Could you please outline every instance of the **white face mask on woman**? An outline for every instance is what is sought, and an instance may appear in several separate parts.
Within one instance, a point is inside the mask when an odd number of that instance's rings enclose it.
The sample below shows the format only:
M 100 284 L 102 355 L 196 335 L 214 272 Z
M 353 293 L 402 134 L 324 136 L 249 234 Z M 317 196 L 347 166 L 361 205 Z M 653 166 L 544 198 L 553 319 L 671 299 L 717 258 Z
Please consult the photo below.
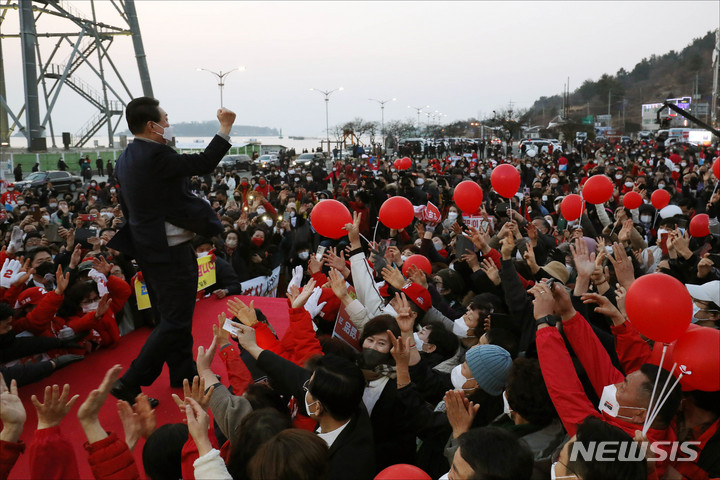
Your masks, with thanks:
M 469 381 L 473 380 L 473 378 L 468 378 L 463 375 L 462 370 L 462 363 L 452 369 L 451 374 L 451 381 L 455 389 L 459 391 L 470 392 L 476 389 L 474 388 L 464 388 L 464 385 Z

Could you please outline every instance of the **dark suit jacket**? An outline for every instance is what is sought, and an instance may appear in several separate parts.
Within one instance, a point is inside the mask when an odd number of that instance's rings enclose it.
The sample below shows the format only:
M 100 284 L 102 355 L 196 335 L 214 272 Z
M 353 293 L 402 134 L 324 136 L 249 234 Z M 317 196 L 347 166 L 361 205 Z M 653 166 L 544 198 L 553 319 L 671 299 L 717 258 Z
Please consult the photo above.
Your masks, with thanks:
M 211 173 L 232 145 L 217 134 L 203 152 L 198 154 L 179 154 L 169 146 L 140 139 L 136 139 L 126 147 L 117 162 L 115 171 L 119 185 L 120 203 L 127 222 L 107 246 L 147 262 L 167 262 L 170 258 L 165 227 L 166 222 L 209 237 L 222 232 L 222 225 L 208 203 L 192 194 L 189 187 L 189 176 Z
M 357 412 L 352 416 L 348 424 L 333 443 L 329 450 L 330 460 L 330 466 L 328 480 L 371 480 L 375 475 L 375 465 L 373 431 L 367 412 L 360 401 Z M 312 372 L 301 367 L 265 349 L 257 358 L 257 366 L 267 373 L 272 387 L 284 395 L 292 395 L 299 401 L 305 397 L 303 383 L 311 377 Z M 300 403 L 302 409 L 304 410 L 304 403 Z

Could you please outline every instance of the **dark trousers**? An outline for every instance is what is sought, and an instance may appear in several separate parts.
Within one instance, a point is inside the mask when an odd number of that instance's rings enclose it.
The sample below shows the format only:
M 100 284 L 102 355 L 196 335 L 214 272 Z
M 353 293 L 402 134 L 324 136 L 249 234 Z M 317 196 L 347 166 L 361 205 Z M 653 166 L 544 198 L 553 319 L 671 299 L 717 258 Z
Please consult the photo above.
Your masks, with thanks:
M 64 344 L 61 339 L 53 337 L 31 336 L 33 337 L 16 337 L 10 342 L 0 348 L 0 362 L 8 362 L 13 360 L 40 353 L 44 353 L 56 349 L 63 348 Z
M 184 378 L 191 378 L 197 373 L 193 355 L 192 322 L 196 297 L 198 276 L 197 259 L 189 241 L 177 246 L 169 247 L 171 258 L 168 263 L 157 263 L 137 260 L 145 281 L 158 324 L 149 336 L 137 357 L 122 378 L 123 382 L 132 386 L 150 386 L 160 374 L 164 363 L 168 363 L 171 386 L 181 386 Z

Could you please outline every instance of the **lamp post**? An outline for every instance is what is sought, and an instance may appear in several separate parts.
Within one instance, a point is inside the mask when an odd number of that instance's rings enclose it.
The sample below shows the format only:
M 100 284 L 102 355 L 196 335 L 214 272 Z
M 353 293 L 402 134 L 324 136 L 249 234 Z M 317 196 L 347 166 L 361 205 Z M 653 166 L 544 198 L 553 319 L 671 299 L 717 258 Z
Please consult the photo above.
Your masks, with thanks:
M 381 131 L 383 138 L 383 149 L 386 150 L 386 137 L 384 129 L 384 108 L 386 103 L 397 100 L 398 99 L 394 98 L 387 100 L 382 100 L 372 99 L 371 97 L 370 101 L 373 101 L 379 103 L 381 107 Z
M 417 114 L 417 119 L 418 131 L 420 127 L 420 114 L 422 110 L 426 108 L 430 108 L 429 104 L 425 106 L 421 107 L 408 106 L 408 108 L 410 108 L 416 110 Z
M 324 91 L 319 89 L 312 88 L 308 89 L 312 91 L 317 91 L 325 96 L 326 118 L 326 136 L 328 152 L 330 151 L 329 130 L 329 115 L 328 111 L 329 99 L 330 94 L 336 91 L 340 91 L 344 90 L 343 86 L 335 89 L 331 90 Z
M 196 71 L 205 71 L 212 74 L 216 76 L 218 80 L 218 85 L 220 88 L 220 103 L 221 109 L 223 106 L 223 95 L 224 79 L 231 73 L 235 71 L 243 71 L 245 70 L 244 66 L 240 66 L 224 73 L 221 69 L 218 73 L 204 68 L 197 68 Z

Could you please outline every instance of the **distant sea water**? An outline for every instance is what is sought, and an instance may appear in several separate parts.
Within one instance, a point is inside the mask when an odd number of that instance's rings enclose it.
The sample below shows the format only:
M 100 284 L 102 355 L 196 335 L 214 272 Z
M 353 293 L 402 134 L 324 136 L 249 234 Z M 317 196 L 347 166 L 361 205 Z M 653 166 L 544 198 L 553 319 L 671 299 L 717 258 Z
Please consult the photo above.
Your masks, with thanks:
M 255 141 L 259 142 L 263 145 L 281 145 L 287 148 L 294 148 L 298 153 L 304 149 L 311 151 L 311 149 L 320 147 L 321 137 L 297 137 L 291 138 L 287 136 L 280 137 L 276 136 L 232 136 L 231 141 L 236 145 Z M 107 136 L 92 137 L 81 150 L 85 151 L 102 150 L 107 150 L 108 140 Z M 213 137 L 176 137 L 176 144 L 198 144 L 200 145 L 207 144 Z M 27 148 L 27 140 L 23 137 L 11 137 L 10 142 L 10 147 L 14 149 L 23 149 Z M 56 147 L 61 150 L 63 149 L 62 137 L 56 137 Z M 119 137 L 115 137 L 113 149 L 120 150 L 120 142 Z M 52 151 L 52 143 L 49 137 L 47 143 L 48 149 Z M 76 151 L 71 146 L 70 151 Z

